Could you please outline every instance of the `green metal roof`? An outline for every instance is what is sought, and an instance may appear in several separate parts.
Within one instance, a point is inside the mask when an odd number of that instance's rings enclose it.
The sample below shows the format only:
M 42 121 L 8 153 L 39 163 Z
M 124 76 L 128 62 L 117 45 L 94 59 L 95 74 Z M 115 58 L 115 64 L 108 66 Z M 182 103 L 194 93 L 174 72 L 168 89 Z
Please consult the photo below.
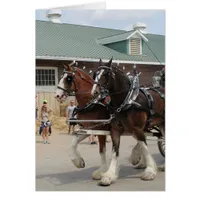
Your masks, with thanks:
M 149 40 L 145 37 L 146 36 L 137 30 L 130 30 L 132 31 L 128 31 L 114 35 L 109 36 L 107 37 L 99 38 L 97 41 L 101 44 L 107 44 L 117 42 L 126 40 L 130 38 L 131 37 L 133 36 L 131 35 L 138 34 L 146 40 L 148 41 Z
M 127 40 L 127 38 L 133 33 L 133 29 L 132 31 L 130 31 L 119 33 L 114 35 L 110 35 L 106 37 L 100 38 L 97 39 L 97 41 L 101 44 L 106 44 L 120 41 Z
M 153 54 L 154 53 L 158 58 L 161 62 L 165 62 L 165 36 L 161 35 L 149 34 L 145 34 L 145 36 L 148 40 L 148 42 L 144 42 L 143 40 L 143 47 L 142 52 L 143 50 L 142 54 L 148 55 L 152 55 L 153 57 Z M 150 48 L 152 51 L 153 49 L 153 53 L 152 52 L 151 53 Z M 148 47 L 149 45 L 149 49 Z
M 39 59 L 65 59 L 65 60 L 74 58 L 75 59 L 84 59 L 88 60 L 101 58 L 107 60 L 108 60 L 113 56 L 113 60 L 120 61 L 135 62 L 156 63 L 158 62 L 156 58 L 152 54 L 146 55 L 133 56 L 121 53 L 100 44 L 98 44 L 97 39 L 100 38 L 122 33 L 126 33 L 126 31 L 122 30 L 109 29 L 96 27 L 85 26 L 69 24 L 58 24 L 50 22 L 44 21 L 36 21 L 36 58 Z

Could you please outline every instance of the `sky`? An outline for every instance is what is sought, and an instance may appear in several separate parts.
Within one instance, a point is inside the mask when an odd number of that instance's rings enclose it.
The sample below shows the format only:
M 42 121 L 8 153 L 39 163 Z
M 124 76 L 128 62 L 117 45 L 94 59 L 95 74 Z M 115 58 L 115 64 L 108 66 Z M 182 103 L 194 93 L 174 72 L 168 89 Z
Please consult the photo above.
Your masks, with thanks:
M 83 25 L 94 26 L 98 27 L 116 29 L 127 30 L 131 30 L 133 25 L 137 22 L 141 22 L 146 24 L 147 28 L 146 29 L 147 32 L 157 34 L 165 35 L 165 10 L 105 10 L 101 9 L 103 10 L 62 10 L 62 14 L 61 19 L 62 23 L 66 23 Z M 36 10 L 36 20 L 48 21 L 48 18 L 46 16 L 47 10 Z

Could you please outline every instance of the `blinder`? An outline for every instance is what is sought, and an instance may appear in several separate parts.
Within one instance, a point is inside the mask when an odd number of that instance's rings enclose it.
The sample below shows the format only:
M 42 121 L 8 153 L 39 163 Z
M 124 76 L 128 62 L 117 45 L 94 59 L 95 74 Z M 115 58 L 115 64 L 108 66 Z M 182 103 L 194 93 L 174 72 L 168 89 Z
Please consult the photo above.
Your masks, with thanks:
M 69 74 L 64 80 L 66 84 L 67 83 L 69 85 L 71 85 L 73 80 L 73 75 Z
M 102 88 L 103 86 L 104 88 L 108 86 L 108 79 L 110 75 L 113 79 L 114 77 L 114 76 L 112 72 L 111 73 L 112 68 L 111 67 L 103 66 L 99 66 L 98 69 L 98 71 L 96 71 L 93 77 L 95 81 L 96 76 L 98 76 L 101 70 L 108 70 L 108 73 L 105 73 L 105 72 L 101 75 L 104 76 L 106 80 L 105 81 L 103 84 L 101 84 L 98 82 L 99 80 L 94 82 L 94 84 L 96 84 Z

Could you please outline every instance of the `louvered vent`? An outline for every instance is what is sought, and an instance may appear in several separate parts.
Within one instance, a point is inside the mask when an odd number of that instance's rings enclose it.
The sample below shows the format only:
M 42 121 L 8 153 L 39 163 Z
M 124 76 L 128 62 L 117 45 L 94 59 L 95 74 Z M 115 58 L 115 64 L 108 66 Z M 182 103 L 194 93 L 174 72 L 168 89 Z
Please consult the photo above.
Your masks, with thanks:
M 131 55 L 140 55 L 141 53 L 141 42 L 140 38 L 133 38 L 135 39 L 131 39 Z

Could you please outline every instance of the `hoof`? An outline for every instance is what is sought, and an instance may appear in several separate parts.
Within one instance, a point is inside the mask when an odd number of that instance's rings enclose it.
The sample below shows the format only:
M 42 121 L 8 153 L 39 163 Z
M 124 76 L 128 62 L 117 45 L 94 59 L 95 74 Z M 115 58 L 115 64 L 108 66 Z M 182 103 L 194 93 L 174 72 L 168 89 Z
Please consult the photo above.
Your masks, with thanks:
M 111 178 L 109 177 L 102 177 L 101 181 L 99 183 L 100 186 L 110 186 L 111 184 Z
M 72 160 L 73 164 L 78 168 L 84 168 L 85 167 L 85 163 L 83 159 L 84 158 L 79 157 L 79 158 Z
M 150 180 L 154 180 L 156 176 L 156 171 L 155 170 L 151 168 L 147 168 L 141 178 L 141 180 L 150 181 Z
M 98 170 L 94 171 L 92 174 L 92 178 L 95 180 L 101 180 L 103 173 L 102 171 Z

